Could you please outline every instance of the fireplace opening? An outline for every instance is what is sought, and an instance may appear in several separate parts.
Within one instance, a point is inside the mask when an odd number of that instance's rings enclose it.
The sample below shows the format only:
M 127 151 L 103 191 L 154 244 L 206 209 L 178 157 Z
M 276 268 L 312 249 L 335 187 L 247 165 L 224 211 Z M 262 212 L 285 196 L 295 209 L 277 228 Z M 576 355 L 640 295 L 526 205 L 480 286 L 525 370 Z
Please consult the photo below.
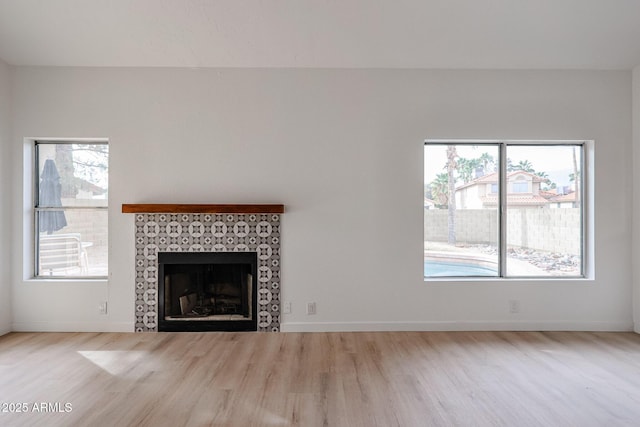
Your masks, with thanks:
M 257 331 L 256 303 L 257 283 L 257 252 L 158 252 L 159 271 L 158 278 L 158 331 Z

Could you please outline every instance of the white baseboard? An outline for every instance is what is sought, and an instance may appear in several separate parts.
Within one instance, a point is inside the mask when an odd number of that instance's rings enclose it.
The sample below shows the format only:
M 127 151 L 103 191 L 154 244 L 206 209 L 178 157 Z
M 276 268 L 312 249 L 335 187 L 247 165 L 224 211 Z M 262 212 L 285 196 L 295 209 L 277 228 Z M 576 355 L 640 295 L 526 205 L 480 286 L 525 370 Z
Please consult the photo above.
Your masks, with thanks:
M 0 330 L 0 336 L 4 335 L 12 331 L 9 329 L 3 328 L 1 329 Z
M 365 332 L 388 331 L 587 331 L 610 332 L 627 332 L 634 331 L 640 334 L 640 328 L 632 323 L 618 322 L 569 322 L 557 321 L 531 322 L 527 321 L 517 322 L 469 322 L 447 321 L 411 321 L 399 322 L 290 322 L 281 324 L 281 332 Z M 17 322 L 12 325 L 12 330 L 0 330 L 0 336 L 12 331 L 17 332 L 134 332 L 134 324 L 129 322 L 109 322 L 91 323 L 59 322 Z
M 17 332 L 134 332 L 134 324 L 130 322 L 95 322 L 91 323 L 65 322 L 14 322 L 12 326 L 12 331 Z
M 633 331 L 633 324 L 625 322 L 579 322 L 557 321 L 543 321 L 537 322 L 529 321 L 513 322 L 503 322 L 497 321 L 493 322 L 453 321 L 416 321 L 402 322 L 397 322 L 286 322 L 281 324 L 281 332 L 354 332 L 393 331 L 571 331 L 626 332 Z

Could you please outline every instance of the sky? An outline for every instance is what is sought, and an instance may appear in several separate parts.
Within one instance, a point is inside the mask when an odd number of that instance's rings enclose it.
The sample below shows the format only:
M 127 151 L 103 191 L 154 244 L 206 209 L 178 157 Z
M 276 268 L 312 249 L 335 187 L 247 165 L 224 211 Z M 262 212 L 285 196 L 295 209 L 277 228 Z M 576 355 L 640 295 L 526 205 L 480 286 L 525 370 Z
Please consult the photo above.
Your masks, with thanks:
M 551 180 L 560 187 L 569 185 L 569 174 L 573 173 L 573 167 L 572 146 L 523 146 L 508 146 L 507 151 L 507 156 L 514 164 L 527 160 L 531 163 L 536 172 L 546 172 Z M 446 145 L 426 144 L 424 152 L 424 184 L 430 183 L 438 173 L 446 172 Z M 493 156 L 497 163 L 498 157 L 498 146 L 458 145 L 457 150 L 459 157 L 471 159 L 480 157 L 485 152 Z M 580 166 L 580 158 L 578 157 L 577 161 Z

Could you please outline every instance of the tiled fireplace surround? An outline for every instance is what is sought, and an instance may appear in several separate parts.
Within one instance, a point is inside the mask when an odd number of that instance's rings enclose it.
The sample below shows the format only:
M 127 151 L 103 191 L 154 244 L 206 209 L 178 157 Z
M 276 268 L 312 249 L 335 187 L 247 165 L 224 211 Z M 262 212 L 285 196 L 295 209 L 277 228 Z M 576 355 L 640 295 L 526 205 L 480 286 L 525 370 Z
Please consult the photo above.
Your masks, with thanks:
M 154 332 L 158 330 L 157 306 L 158 288 L 158 252 L 215 252 L 246 251 L 257 252 L 258 260 L 258 314 L 257 325 L 258 331 L 280 331 L 280 215 L 271 213 L 250 213 L 246 214 L 232 213 L 135 213 L 135 243 L 136 247 L 135 262 L 136 277 L 135 282 L 135 332 Z

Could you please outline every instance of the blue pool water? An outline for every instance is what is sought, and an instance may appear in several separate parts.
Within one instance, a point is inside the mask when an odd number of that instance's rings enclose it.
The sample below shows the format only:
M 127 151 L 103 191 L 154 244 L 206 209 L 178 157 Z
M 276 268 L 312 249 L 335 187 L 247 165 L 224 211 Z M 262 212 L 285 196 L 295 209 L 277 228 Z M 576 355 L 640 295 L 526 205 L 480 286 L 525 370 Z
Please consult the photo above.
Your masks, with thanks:
M 497 268 L 487 267 L 474 264 L 462 263 L 446 262 L 430 260 L 426 260 L 424 263 L 424 277 L 431 277 L 456 276 L 497 276 Z

